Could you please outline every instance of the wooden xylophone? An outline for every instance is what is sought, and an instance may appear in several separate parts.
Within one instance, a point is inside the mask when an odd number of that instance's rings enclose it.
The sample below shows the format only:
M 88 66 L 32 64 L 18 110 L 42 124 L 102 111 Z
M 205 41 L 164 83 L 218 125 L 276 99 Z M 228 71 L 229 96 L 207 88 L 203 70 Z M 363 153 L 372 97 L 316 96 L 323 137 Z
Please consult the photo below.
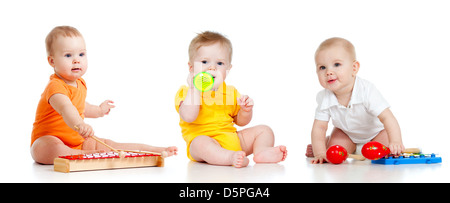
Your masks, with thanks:
M 60 156 L 54 159 L 54 171 L 63 172 L 67 173 L 75 171 L 97 170 L 112 169 L 123 168 L 146 167 L 153 166 L 160 167 L 164 167 L 164 159 L 161 155 L 157 154 L 127 152 L 125 152 L 124 158 L 120 158 L 119 153 L 115 152 L 108 152 L 106 153 L 82 154 L 76 155 Z

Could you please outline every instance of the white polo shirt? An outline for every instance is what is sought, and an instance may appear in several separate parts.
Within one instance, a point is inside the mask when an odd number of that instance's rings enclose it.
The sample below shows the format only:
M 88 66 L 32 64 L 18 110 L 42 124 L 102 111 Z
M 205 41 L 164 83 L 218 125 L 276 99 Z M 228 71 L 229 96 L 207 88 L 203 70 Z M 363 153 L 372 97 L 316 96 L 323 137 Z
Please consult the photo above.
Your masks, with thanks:
M 373 139 L 380 131 L 384 129 L 384 125 L 380 121 L 378 117 L 385 109 L 390 107 L 390 106 L 373 84 L 366 80 L 356 77 L 355 83 L 353 89 L 351 99 L 347 107 L 344 106 L 339 103 L 335 95 L 332 91 L 325 89 L 319 92 L 316 98 L 318 105 L 315 114 L 315 119 L 323 121 L 329 121 L 331 119 L 334 126 L 340 129 L 349 136 L 352 141 L 357 144 L 360 143 L 366 143 Z

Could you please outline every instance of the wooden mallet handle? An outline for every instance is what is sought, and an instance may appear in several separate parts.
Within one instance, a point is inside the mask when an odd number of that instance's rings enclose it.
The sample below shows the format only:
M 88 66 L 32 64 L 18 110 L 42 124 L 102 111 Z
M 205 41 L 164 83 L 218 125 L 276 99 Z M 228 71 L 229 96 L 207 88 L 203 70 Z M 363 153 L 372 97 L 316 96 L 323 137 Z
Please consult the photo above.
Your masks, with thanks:
M 120 153 L 119 150 L 116 149 L 112 147 L 105 143 L 95 136 L 91 136 L 91 138 L 92 138 L 101 144 L 113 151 L 117 153 Z
M 356 160 L 363 161 L 366 159 L 363 155 L 349 154 L 348 153 L 348 158 L 351 158 Z
M 411 153 L 416 154 L 421 153 L 421 149 L 419 148 L 407 148 L 402 152 L 405 153 Z
M 118 150 L 112 147 L 105 143 L 95 136 L 94 135 L 90 137 L 92 138 L 101 144 L 105 146 L 111 150 L 117 153 L 120 153 Z M 79 127 L 78 126 L 74 126 L 75 129 L 78 130 L 79 130 Z
M 139 153 L 148 154 L 158 155 L 164 158 L 168 156 L 168 155 L 166 151 L 161 152 L 163 153 L 151 152 L 147 151 L 133 150 L 122 150 L 125 152 Z

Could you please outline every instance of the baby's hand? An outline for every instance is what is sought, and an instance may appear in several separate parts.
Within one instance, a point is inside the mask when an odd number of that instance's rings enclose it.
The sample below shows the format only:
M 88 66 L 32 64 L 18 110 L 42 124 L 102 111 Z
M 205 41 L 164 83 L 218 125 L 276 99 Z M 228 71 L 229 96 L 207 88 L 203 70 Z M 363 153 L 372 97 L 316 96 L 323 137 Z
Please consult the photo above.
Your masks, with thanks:
M 247 112 L 251 111 L 254 105 L 253 99 L 252 99 L 246 95 L 242 95 L 241 97 L 237 99 L 238 105 L 240 105 L 241 109 L 246 112 Z
M 314 164 L 320 164 L 328 162 L 326 158 L 326 155 L 317 155 L 319 156 L 315 156 L 311 163 Z
M 93 128 L 89 125 L 85 123 L 83 123 L 75 126 L 75 130 L 84 138 L 88 138 L 88 137 L 96 135 L 94 133 L 94 132 Z
M 390 153 L 394 155 L 400 155 L 405 149 L 405 148 L 402 143 L 390 143 L 389 145 Z
M 187 81 L 188 85 L 190 90 L 197 91 L 201 91 L 196 88 L 195 87 L 193 81 L 196 74 L 196 73 L 191 72 L 188 74 Z
M 112 107 L 113 108 L 116 106 L 112 105 L 114 102 L 110 100 L 107 100 L 105 101 L 99 105 L 100 109 L 101 109 L 101 113 L 104 115 L 108 115 Z
M 187 79 L 188 86 L 191 88 L 194 88 L 193 80 L 194 76 L 194 73 L 190 72 L 189 73 Z

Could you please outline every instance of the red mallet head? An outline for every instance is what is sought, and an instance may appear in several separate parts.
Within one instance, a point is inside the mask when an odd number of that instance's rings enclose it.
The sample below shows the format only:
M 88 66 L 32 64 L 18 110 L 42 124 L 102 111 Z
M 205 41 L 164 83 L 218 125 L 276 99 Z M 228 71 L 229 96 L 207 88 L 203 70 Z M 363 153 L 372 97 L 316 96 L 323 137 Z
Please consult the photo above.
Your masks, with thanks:
M 373 141 L 366 143 L 361 150 L 362 155 L 368 159 L 373 160 L 377 160 L 384 157 L 389 154 L 390 154 L 390 152 L 389 148 L 378 142 Z
M 346 149 L 339 145 L 334 145 L 328 148 L 326 155 L 328 161 L 334 164 L 339 164 L 346 160 L 348 155 Z

